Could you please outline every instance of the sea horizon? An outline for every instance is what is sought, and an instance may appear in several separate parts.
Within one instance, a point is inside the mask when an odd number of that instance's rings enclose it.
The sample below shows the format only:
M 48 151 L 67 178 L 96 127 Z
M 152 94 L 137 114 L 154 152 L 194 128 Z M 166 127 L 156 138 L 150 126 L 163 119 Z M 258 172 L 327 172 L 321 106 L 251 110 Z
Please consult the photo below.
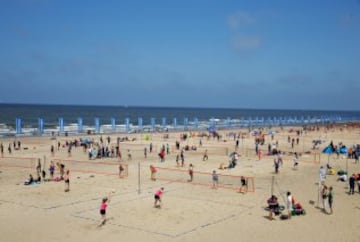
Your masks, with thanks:
M 75 107 L 73 106 L 86 107 L 110 107 L 133 108 L 166 108 L 189 109 L 219 109 L 242 110 L 268 110 L 291 111 L 309 111 L 314 112 L 312 111 L 329 112 L 360 112 L 360 110 L 346 109 L 338 110 L 340 109 L 323 109 L 301 108 L 293 108 L 295 109 L 283 108 L 249 107 L 225 107 L 221 106 L 217 107 L 203 106 L 178 106 L 174 105 L 174 106 L 169 105 L 169 106 L 163 105 L 165 106 L 155 105 L 147 105 L 117 104 L 119 105 L 113 104 L 77 104 L 71 103 L 73 104 L 55 103 L 27 103 L 5 102 L 0 102 L 0 106 L 3 105 L 15 105 L 38 106 L 68 106 Z

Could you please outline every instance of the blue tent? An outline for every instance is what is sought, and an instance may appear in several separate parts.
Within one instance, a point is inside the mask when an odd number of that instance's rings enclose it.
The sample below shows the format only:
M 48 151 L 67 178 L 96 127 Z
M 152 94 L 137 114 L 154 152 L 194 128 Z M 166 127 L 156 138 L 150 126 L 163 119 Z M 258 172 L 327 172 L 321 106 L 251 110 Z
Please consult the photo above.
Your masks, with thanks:
M 322 152 L 322 153 L 327 154 L 332 154 L 333 152 L 333 150 L 331 146 L 328 146 L 324 148 Z
M 348 150 L 346 146 L 342 146 L 339 150 L 339 153 L 342 154 L 347 154 L 348 152 Z

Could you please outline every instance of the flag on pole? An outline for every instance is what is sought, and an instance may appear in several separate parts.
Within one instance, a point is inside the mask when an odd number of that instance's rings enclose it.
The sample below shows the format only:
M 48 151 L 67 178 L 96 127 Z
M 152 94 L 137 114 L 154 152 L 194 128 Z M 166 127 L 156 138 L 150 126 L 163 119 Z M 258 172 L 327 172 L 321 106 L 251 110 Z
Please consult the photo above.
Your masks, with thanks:
M 150 121 L 151 125 L 152 132 L 153 131 L 155 130 L 155 119 L 153 116 Z
M 21 134 L 22 132 L 22 119 L 20 118 L 16 118 L 16 134 Z
M 80 116 L 78 119 L 78 133 L 82 133 L 83 129 L 83 120 Z
M 39 134 L 43 134 L 44 128 L 44 122 L 43 118 L 39 118 L 38 121 L 38 132 Z
M 143 130 L 143 121 L 142 117 L 139 117 L 138 120 L 138 129 Z
M 58 122 L 59 122 L 58 126 L 59 124 L 59 132 L 62 133 L 64 132 L 64 120 L 61 116 L 61 118 L 59 118 Z
M 184 130 L 187 130 L 188 128 L 188 119 L 186 116 L 184 119 Z
M 194 129 L 197 129 L 198 127 L 198 118 L 194 118 Z
M 100 119 L 96 117 L 94 120 L 95 124 L 95 131 L 96 133 L 100 133 Z
M 164 130 L 166 127 L 166 117 L 163 117 L 162 120 L 162 126 Z
M 127 118 L 125 120 L 125 128 L 126 132 L 129 132 L 130 130 L 130 120 L 131 119 Z
M 116 132 L 116 122 L 115 118 L 111 118 L 111 123 L 112 131 L 115 132 Z
M 177 118 L 174 118 L 173 121 L 173 125 L 175 130 L 177 127 Z

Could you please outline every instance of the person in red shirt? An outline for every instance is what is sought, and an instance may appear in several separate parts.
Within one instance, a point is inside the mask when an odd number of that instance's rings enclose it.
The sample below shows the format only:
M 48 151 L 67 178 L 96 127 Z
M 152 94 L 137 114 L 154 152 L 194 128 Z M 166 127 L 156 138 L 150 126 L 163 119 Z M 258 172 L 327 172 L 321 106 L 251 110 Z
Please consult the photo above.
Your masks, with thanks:
M 155 192 L 154 197 L 155 201 L 154 202 L 154 207 L 157 208 L 161 208 L 162 203 L 161 199 L 164 189 L 162 186 L 160 189 Z
M 105 225 L 107 219 L 106 218 L 106 210 L 108 206 L 108 204 L 110 201 L 111 195 L 116 192 L 115 191 L 111 191 L 113 192 L 110 192 L 109 196 L 102 199 L 102 204 L 101 202 L 100 208 L 101 222 L 99 226 Z

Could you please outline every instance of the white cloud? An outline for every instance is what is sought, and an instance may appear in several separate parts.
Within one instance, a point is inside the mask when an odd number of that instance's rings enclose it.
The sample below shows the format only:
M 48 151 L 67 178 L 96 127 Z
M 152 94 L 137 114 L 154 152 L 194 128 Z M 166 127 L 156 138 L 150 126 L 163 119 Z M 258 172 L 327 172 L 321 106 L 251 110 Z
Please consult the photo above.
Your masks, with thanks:
M 261 46 L 261 42 L 260 38 L 256 36 L 242 35 L 238 34 L 240 35 L 235 36 L 232 41 L 232 47 L 237 51 L 253 50 L 258 48 Z
M 231 29 L 235 31 L 242 27 L 251 25 L 255 23 L 256 21 L 256 19 L 248 13 L 243 11 L 240 11 L 236 13 L 229 16 L 228 19 L 228 24 Z

